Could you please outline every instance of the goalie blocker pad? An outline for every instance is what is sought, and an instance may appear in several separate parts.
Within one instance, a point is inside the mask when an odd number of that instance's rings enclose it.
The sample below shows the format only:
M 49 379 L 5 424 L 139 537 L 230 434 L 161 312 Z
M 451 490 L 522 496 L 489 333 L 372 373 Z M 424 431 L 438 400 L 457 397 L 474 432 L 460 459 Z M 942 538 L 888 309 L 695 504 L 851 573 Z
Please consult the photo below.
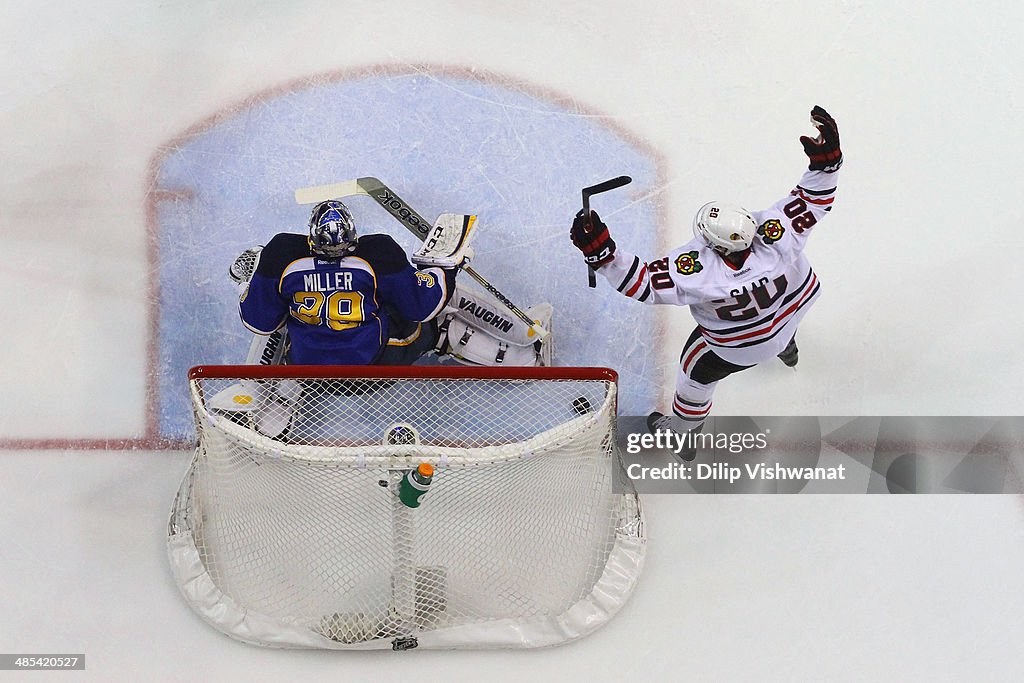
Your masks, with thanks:
M 461 267 L 466 260 L 473 258 L 470 243 L 475 235 L 476 216 L 443 212 L 438 218 L 419 249 L 411 256 L 411 260 L 418 265 L 451 268 Z

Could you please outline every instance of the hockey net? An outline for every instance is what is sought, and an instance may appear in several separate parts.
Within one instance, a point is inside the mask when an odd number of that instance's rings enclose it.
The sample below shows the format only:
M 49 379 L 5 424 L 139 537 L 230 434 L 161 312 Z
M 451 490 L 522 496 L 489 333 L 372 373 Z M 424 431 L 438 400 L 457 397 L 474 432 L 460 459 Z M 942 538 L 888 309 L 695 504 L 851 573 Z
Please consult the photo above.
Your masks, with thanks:
M 174 503 L 169 528 L 169 552 L 176 579 L 190 605 L 217 628 L 240 640 L 272 646 L 353 649 L 427 647 L 539 647 L 573 640 L 604 624 L 627 601 L 642 567 L 645 545 L 643 518 L 637 497 L 621 473 L 614 441 L 616 375 L 607 369 L 561 368 L 202 366 L 190 371 L 190 387 L 198 438 L 197 450 Z M 421 463 L 432 464 L 435 474 L 418 508 L 408 507 L 397 494 L 401 478 Z

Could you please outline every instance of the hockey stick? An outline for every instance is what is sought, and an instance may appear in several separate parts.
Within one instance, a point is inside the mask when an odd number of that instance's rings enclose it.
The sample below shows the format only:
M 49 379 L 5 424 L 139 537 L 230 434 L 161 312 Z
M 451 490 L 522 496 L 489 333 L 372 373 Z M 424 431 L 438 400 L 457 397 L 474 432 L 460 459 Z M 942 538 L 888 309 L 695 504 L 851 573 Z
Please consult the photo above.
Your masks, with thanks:
M 622 175 L 582 189 L 582 201 L 583 209 L 589 216 L 590 208 L 589 200 L 592 195 L 609 191 L 628 184 L 633 180 L 630 176 Z M 588 285 L 591 289 L 596 287 L 596 272 L 593 268 L 588 266 Z
M 376 177 L 362 177 L 357 179 L 333 184 L 302 188 L 295 190 L 295 201 L 300 204 L 310 204 L 346 196 L 362 195 L 371 197 L 409 230 L 421 239 L 425 238 L 433 225 L 414 210 L 392 190 Z M 512 313 L 530 327 L 531 331 L 543 340 L 550 332 L 528 316 L 495 287 L 467 264 L 461 269 L 475 280 L 497 299 Z

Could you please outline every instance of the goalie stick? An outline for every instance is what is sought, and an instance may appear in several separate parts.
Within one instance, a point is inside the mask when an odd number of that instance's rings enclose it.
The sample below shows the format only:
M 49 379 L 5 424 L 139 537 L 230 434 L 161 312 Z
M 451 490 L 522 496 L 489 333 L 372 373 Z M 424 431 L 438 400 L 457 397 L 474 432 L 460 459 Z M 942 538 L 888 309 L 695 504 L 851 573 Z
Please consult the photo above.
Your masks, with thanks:
M 333 184 L 308 187 L 295 190 L 295 201 L 299 204 L 311 204 L 352 195 L 363 195 L 372 198 L 410 231 L 421 239 L 425 238 L 433 225 L 414 210 L 392 190 L 376 177 L 362 177 Z M 548 337 L 549 331 L 528 316 L 502 293 L 468 264 L 461 269 L 475 280 L 504 305 L 511 313 L 530 326 L 530 329 L 541 339 Z
M 628 184 L 633 180 L 630 176 L 622 175 L 582 189 L 582 201 L 583 209 L 588 215 L 590 211 L 590 205 L 589 200 L 592 195 L 609 191 Z M 588 266 L 588 285 L 591 289 L 596 287 L 596 272 L 593 268 Z

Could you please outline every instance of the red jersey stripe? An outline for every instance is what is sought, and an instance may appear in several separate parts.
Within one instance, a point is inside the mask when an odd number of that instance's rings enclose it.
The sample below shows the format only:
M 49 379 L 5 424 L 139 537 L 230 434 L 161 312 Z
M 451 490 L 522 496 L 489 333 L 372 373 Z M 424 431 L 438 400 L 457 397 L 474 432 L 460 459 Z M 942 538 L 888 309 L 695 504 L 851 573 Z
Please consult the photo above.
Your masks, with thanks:
M 710 411 L 711 405 L 710 402 L 706 408 L 698 410 L 689 409 L 680 404 L 678 401 L 674 401 L 674 410 L 691 416 L 706 416 Z
M 624 293 L 628 297 L 632 297 L 636 293 L 639 288 L 641 284 L 645 279 L 647 270 L 646 262 L 641 269 L 637 277 L 637 281 Z
M 754 330 L 741 335 L 729 337 L 717 337 L 708 333 L 706 330 L 702 331 L 703 335 L 715 342 L 721 343 L 725 343 L 741 341 L 754 337 L 765 335 L 773 331 L 775 327 L 782 323 L 791 315 L 795 312 L 814 289 L 817 282 L 815 274 L 805 288 L 805 290 L 798 300 L 793 303 L 789 308 L 774 317 L 768 326 L 759 330 Z
M 824 198 L 826 199 L 812 197 L 800 190 L 798 190 L 797 195 L 802 199 L 809 203 L 817 205 L 826 206 L 832 204 L 834 201 L 834 197 Z
M 698 353 L 702 350 L 707 347 L 707 341 L 701 341 L 693 350 L 687 357 L 684 361 L 682 368 L 684 373 L 688 371 L 690 364 Z

